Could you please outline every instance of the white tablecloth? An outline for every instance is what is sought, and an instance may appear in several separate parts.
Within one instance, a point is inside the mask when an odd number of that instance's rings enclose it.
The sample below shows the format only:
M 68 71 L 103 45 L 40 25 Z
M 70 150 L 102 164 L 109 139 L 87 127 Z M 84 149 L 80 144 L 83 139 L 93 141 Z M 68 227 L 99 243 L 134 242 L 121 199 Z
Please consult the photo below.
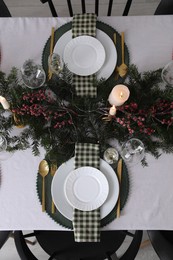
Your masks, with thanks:
M 173 182 L 173 155 L 164 154 L 157 160 L 147 154 L 148 167 L 143 168 L 140 164 L 134 167 L 129 167 L 130 188 L 130 192 L 127 203 L 123 210 L 119 219 L 116 219 L 104 228 L 108 230 L 115 229 L 173 229 L 173 194 L 172 190 Z M 40 229 L 57 230 L 65 230 L 50 218 L 46 213 L 42 213 L 41 208 L 36 191 L 36 174 L 40 160 L 44 158 L 44 152 L 42 149 L 39 157 L 33 157 L 31 150 L 16 152 L 9 160 L 1 162 L 0 193 L 0 230 L 36 230 Z M 173 40 L 173 16 L 132 16 L 128 17 L 101 17 L 100 20 L 106 22 L 120 32 L 125 31 L 125 38 L 130 54 L 130 61 L 138 66 L 140 71 L 156 69 L 164 66 L 172 58 Z M 13 65 L 20 68 L 25 60 L 29 58 L 33 59 L 36 63 L 41 63 L 41 59 L 42 51 L 51 31 L 52 26 L 58 27 L 70 20 L 69 18 L 0 18 L 0 44 L 2 53 L 1 70 L 8 73 Z

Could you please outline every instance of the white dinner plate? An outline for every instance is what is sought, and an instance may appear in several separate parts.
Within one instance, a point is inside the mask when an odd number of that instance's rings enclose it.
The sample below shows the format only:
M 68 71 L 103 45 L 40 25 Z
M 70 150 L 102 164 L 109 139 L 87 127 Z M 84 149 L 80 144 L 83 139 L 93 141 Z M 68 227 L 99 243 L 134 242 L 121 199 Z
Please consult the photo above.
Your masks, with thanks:
M 71 158 L 71 159 L 61 165 L 57 170 L 53 178 L 51 187 L 51 191 L 52 197 L 56 207 L 62 215 L 63 215 L 68 219 L 72 221 L 73 217 L 73 208 L 67 201 L 64 191 L 64 184 L 65 180 L 70 172 L 74 170 L 74 158 Z M 100 169 L 101 171 L 105 176 L 108 182 L 109 188 L 109 192 L 106 200 L 104 204 L 100 207 L 101 211 L 101 219 L 102 219 L 108 215 L 112 210 L 116 204 L 118 198 L 119 192 L 119 185 L 117 177 L 115 172 L 111 166 L 106 162 L 104 160 L 100 159 Z
M 85 166 L 87 167 L 81 167 L 76 169 L 71 172 L 70 172 L 65 181 L 64 186 L 64 190 L 67 200 L 72 207 L 83 211 L 91 211 L 96 209 L 100 207 L 105 201 L 108 195 L 109 189 L 108 183 L 106 178 L 103 173 L 99 170 L 93 167 Z
M 102 78 L 107 79 L 110 77 L 114 70 L 117 62 L 117 52 L 114 44 L 112 40 L 106 33 L 99 29 L 96 29 L 96 38 L 100 41 L 103 46 L 105 50 L 106 55 L 104 64 L 103 65 L 100 70 L 96 73 L 97 77 L 97 79 L 101 79 Z M 67 44 L 72 38 L 72 30 L 69 30 L 61 36 L 57 42 L 56 43 L 53 52 L 59 54 L 59 56 L 60 56 L 62 60 L 63 58 L 64 49 Z
M 103 46 L 100 42 L 100 41 L 93 37 L 89 36 L 80 36 L 75 38 L 74 38 L 68 42 L 64 49 L 63 58 L 64 63 L 65 63 L 70 71 L 77 75 L 84 76 L 92 75 L 93 74 L 97 72 L 102 66 L 105 60 L 105 51 Z

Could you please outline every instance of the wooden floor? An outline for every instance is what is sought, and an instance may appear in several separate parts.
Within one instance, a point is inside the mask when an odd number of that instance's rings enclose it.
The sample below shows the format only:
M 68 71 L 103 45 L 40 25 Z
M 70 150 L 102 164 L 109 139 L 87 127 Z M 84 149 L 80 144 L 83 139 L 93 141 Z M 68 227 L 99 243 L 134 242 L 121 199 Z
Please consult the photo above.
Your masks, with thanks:
M 4 0 L 4 1 L 8 7 L 13 17 L 50 17 L 51 13 L 49 7 L 47 3 L 43 4 L 38 0 Z M 160 1 L 161 0 L 133 0 L 129 15 L 150 15 L 154 14 L 154 12 Z M 114 0 L 114 2 L 112 10 L 112 15 L 121 16 L 123 12 L 125 6 L 126 0 Z M 55 5 L 59 16 L 69 16 L 65 4 L 66 4 L 66 0 L 52 0 Z M 102 16 L 106 15 L 106 12 L 108 0 L 100 0 L 100 4 L 99 15 L 103 15 Z M 72 3 L 74 7 L 74 13 L 80 12 L 80 8 L 79 4 L 80 0 L 71 0 Z M 92 12 L 94 6 L 93 5 L 94 0 L 86 0 L 86 2 L 88 6 L 87 12 Z

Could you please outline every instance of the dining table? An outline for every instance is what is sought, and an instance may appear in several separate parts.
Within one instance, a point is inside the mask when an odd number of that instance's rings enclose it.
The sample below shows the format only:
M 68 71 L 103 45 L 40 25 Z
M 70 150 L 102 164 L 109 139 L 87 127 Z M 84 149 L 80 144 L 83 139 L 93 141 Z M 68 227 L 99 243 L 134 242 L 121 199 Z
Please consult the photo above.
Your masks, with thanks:
M 145 167 L 140 163 L 133 165 L 127 163 L 129 186 L 128 196 L 119 218 L 116 217 L 107 222 L 102 228 L 102 230 L 173 230 L 173 223 L 172 219 L 173 213 L 173 194 L 172 190 L 173 176 L 173 153 L 165 153 L 161 151 L 161 155 L 157 159 L 149 153 L 145 154 L 148 165 Z M 0 162 L 0 230 L 70 230 L 67 226 L 61 224 L 54 220 L 46 211 L 42 212 L 41 202 L 39 198 L 37 182 L 38 174 L 38 168 L 40 161 L 45 158 L 45 151 L 43 147 L 39 147 L 40 154 L 35 156 L 30 148 L 16 151 Z M 126 47 L 128 47 L 129 59 L 129 63 L 136 65 L 140 73 L 159 69 L 164 67 L 168 62 L 172 60 L 173 48 L 173 35 L 172 31 L 173 21 L 173 16 L 169 15 L 151 16 L 131 16 L 123 17 L 119 16 L 105 17 L 97 17 L 97 20 L 112 27 L 120 34 L 124 31 Z M 26 60 L 31 59 L 38 64 L 42 64 L 42 57 L 43 51 L 50 36 L 52 27 L 57 29 L 72 21 L 71 17 L 46 18 L 34 17 L 15 17 L 11 18 L 0 18 L 0 49 L 1 53 L 0 70 L 7 74 L 10 73 L 12 67 L 21 68 Z M 21 133 L 22 129 L 14 127 L 12 130 L 16 135 Z M 116 140 L 112 139 L 110 144 L 116 147 Z

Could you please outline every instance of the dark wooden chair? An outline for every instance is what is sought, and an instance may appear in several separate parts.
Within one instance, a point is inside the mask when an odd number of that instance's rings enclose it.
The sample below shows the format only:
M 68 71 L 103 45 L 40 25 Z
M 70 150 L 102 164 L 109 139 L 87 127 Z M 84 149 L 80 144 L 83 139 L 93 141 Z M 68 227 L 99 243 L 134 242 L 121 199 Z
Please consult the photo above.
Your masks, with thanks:
M 57 259 L 62 260 L 68 259 L 73 260 L 103 260 L 106 258 L 112 260 L 111 255 L 114 254 L 114 259 L 116 258 L 122 260 L 134 260 L 137 254 L 140 247 L 143 231 L 137 231 L 133 234 L 129 232 L 125 231 L 101 231 L 101 242 L 97 243 L 76 243 L 74 240 L 74 236 L 72 231 L 35 231 L 34 234 L 38 242 L 45 252 L 50 255 L 49 260 Z M 22 260 L 37 260 L 37 259 L 28 247 L 23 234 L 22 231 L 15 231 L 14 235 L 16 247 L 19 255 Z M 123 243 L 125 238 L 130 235 L 133 238 L 128 248 L 124 254 L 119 258 L 116 256 L 116 252 Z
M 172 15 L 173 13 L 173 0 L 161 0 L 154 14 L 157 15 Z
M 161 230 L 163 231 L 155 230 L 150 230 L 152 231 L 148 231 L 148 235 L 152 245 L 155 251 L 160 259 L 161 260 L 172 260 L 173 258 L 173 231 L 167 231 Z
M 43 3 L 48 3 L 49 5 L 50 10 L 53 17 L 58 17 L 58 15 L 56 11 L 55 7 L 52 0 L 39 0 Z M 127 16 L 129 12 L 131 6 L 132 0 L 127 0 L 122 16 Z M 73 14 L 73 5 L 71 0 L 66 0 L 69 13 L 69 14 L 72 18 Z M 82 13 L 86 13 L 86 10 L 87 0 L 79 0 L 79 1 L 81 4 L 81 9 Z M 113 0 L 109 0 L 107 12 L 107 16 L 110 16 L 112 11 Z M 95 0 L 95 11 L 94 9 L 95 14 L 99 15 L 99 0 Z
M 12 232 L 13 231 L 0 231 L 0 250 L 2 247 L 8 239 L 10 235 Z
M 0 17 L 11 17 L 10 11 L 9 10 L 7 6 L 6 5 L 3 0 L 0 0 Z

